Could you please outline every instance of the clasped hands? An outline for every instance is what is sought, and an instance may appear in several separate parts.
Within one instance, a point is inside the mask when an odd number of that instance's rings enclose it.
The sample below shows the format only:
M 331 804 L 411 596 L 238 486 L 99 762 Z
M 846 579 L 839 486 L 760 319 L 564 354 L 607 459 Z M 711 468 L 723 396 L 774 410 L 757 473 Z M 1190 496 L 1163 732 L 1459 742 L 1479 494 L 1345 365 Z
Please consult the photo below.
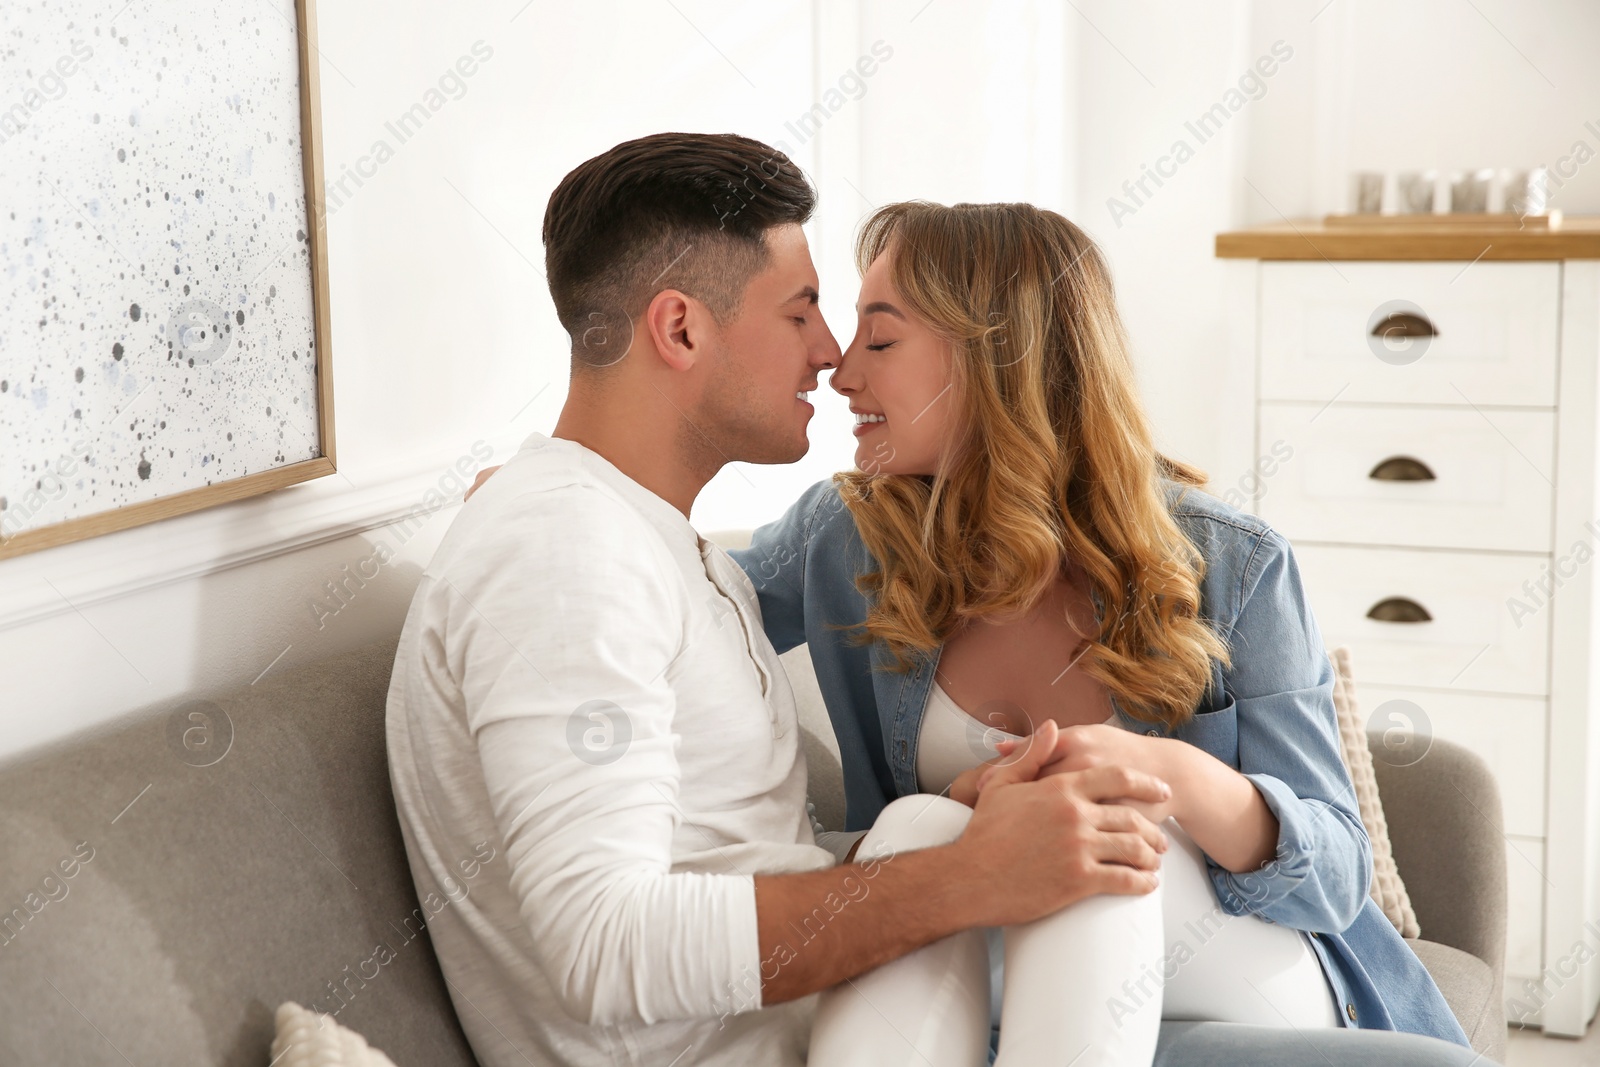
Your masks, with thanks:
M 1144 894 L 1158 886 L 1162 858 L 1171 844 L 1159 824 L 1175 811 L 1180 792 L 1159 774 L 1170 757 L 1176 767 L 1180 760 L 1154 738 L 1099 724 L 1062 728 L 1048 719 L 1031 736 L 1001 746 L 1003 754 L 962 774 L 951 787 L 950 797 L 975 809 L 961 838 L 954 844 L 964 869 L 993 872 L 998 880 L 987 902 L 986 926 L 1029 922 L 1083 898 L 1100 894 Z
M 1056 774 L 1080 777 L 1090 770 L 1124 768 L 1140 772 L 1167 784 L 1166 798 L 1152 802 L 1147 788 L 1131 786 L 1126 796 L 1105 796 L 1103 782 L 1096 790 L 1098 802 L 1120 804 L 1136 810 L 1156 825 L 1177 813 L 1178 797 L 1171 787 L 1178 770 L 1174 740 L 1135 733 L 1109 724 L 1095 723 L 1062 728 L 1048 718 L 1031 734 L 1018 740 L 1004 739 L 996 744 L 999 755 L 960 774 L 950 787 L 950 797 L 973 808 L 986 788 L 999 781 L 1014 782 L 1039 780 Z

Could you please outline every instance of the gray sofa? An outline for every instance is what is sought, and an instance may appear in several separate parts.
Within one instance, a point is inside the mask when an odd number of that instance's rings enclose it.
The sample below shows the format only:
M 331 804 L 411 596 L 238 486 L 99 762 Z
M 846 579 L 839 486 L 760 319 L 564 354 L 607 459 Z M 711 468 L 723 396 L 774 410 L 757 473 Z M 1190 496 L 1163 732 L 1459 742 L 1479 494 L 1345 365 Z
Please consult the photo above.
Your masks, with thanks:
M 392 805 L 384 748 L 385 699 L 395 641 L 388 640 L 225 693 L 155 708 L 0 767 L 0 1001 L 0 1062 L 14 1067 L 148 1063 L 260 1067 L 268 1062 L 275 1006 L 286 999 L 331 1012 L 404 1067 L 474 1065 L 455 1013 L 474 1009 L 453 999 L 428 941 Z M 1501 1060 L 1505 1034 L 1500 992 L 1505 925 L 1505 867 L 1496 788 L 1481 760 L 1438 741 L 1426 759 L 1407 769 L 1380 766 L 1384 798 L 1400 866 L 1428 940 L 1415 944 L 1481 1051 Z M 808 754 L 824 821 L 839 818 L 838 768 L 802 650 L 786 656 L 808 718 Z

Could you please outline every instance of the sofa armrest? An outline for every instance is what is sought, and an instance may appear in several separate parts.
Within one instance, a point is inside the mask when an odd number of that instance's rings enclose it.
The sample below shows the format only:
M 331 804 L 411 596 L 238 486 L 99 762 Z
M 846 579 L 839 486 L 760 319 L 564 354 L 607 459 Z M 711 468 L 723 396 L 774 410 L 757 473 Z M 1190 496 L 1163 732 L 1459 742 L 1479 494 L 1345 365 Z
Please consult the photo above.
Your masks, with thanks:
M 1507 918 L 1506 842 L 1499 789 L 1491 770 L 1480 757 L 1461 746 L 1435 736 L 1422 758 L 1408 765 L 1394 765 L 1379 733 L 1368 734 L 1376 778 L 1396 863 L 1418 919 L 1423 938 L 1454 947 L 1485 961 L 1494 973 L 1497 991 L 1503 987 Z

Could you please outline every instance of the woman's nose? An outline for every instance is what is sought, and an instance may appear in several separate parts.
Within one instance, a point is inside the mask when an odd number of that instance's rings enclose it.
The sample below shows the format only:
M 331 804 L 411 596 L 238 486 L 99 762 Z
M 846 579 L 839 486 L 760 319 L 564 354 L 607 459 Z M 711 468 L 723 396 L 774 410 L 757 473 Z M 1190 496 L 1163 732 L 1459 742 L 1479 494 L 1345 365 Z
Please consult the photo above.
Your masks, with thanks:
M 853 379 L 853 362 L 850 357 L 849 350 L 844 350 L 839 356 L 829 380 L 830 386 L 843 395 L 849 395 L 859 388 Z

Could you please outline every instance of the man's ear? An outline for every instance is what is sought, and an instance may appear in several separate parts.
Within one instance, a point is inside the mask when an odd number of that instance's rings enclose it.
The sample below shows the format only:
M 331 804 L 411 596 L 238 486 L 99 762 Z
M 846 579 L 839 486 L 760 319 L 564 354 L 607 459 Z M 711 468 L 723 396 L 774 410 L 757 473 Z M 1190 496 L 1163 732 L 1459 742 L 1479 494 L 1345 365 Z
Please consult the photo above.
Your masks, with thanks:
M 645 328 L 660 357 L 671 369 L 681 371 L 690 369 L 705 350 L 706 310 L 703 305 L 676 289 L 666 289 L 657 293 L 647 307 L 644 318 Z

